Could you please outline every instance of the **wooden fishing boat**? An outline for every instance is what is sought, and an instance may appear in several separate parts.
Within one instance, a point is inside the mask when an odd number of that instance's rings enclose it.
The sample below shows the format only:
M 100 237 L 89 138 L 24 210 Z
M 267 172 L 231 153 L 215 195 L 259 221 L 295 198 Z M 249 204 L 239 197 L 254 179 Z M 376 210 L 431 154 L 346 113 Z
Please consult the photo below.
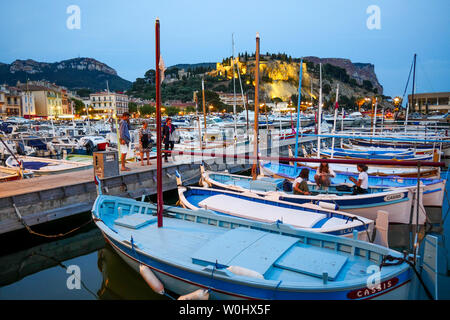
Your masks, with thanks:
M 418 173 L 417 167 L 411 167 L 379 166 L 371 165 L 368 169 L 367 174 L 375 176 L 388 176 L 411 177 L 417 177 Z M 343 173 L 358 174 L 357 165 L 348 164 L 330 163 L 329 166 L 332 170 L 336 172 Z M 420 176 L 425 178 L 429 178 L 438 177 L 439 173 L 439 168 L 428 167 L 426 168 L 420 168 Z M 301 166 L 316 170 L 319 167 L 320 163 L 312 162 L 299 162 Z
M 280 299 L 284 300 L 315 299 L 329 300 L 352 299 L 403 299 L 414 298 L 414 293 L 411 289 L 412 271 L 400 253 L 385 247 L 357 240 L 293 228 L 289 225 L 277 223 L 270 224 L 216 214 L 201 209 L 195 211 L 182 208 L 165 206 L 164 226 L 158 227 L 156 221 L 156 206 L 149 203 L 107 195 L 99 195 L 93 205 L 92 214 L 96 224 L 106 239 L 123 260 L 138 272 L 153 274 L 152 279 L 176 294 L 185 295 L 202 288 L 212 299 Z M 372 268 L 381 266 L 379 287 L 371 285 Z M 384 264 L 389 257 L 401 260 L 396 264 Z
M 229 215 L 246 219 L 269 223 L 282 223 L 290 225 L 294 228 L 301 228 L 306 230 L 350 237 L 353 237 L 353 232 L 357 231 L 359 239 L 369 241 L 371 233 L 373 229 L 373 220 L 351 214 L 333 209 L 328 202 L 328 208 L 325 204 L 321 206 L 310 203 L 299 204 L 280 200 L 268 199 L 249 192 L 245 193 L 226 190 L 204 188 L 198 187 L 186 187 L 181 185 L 181 180 L 177 178 L 179 201 L 180 205 L 191 210 L 207 209 L 219 214 Z
M 424 185 L 423 190 L 423 205 L 426 207 L 442 207 L 445 190 L 446 179 L 441 179 L 421 178 L 420 182 Z M 413 190 L 417 187 L 417 178 L 402 177 L 394 175 L 379 176 L 369 174 L 369 187 L 394 188 L 407 188 Z M 296 179 L 303 167 L 271 162 L 261 162 L 261 173 L 278 178 L 284 178 L 292 181 Z M 348 184 L 353 185 L 349 178 L 352 177 L 357 178 L 358 174 L 350 172 L 336 172 L 336 177 L 332 178 L 332 184 Z M 309 180 L 313 183 L 316 170 L 310 167 L 310 173 Z
M 326 158 L 331 158 L 331 157 L 339 159 L 355 159 L 362 160 L 366 159 L 371 160 L 399 160 L 430 161 L 433 159 L 433 155 L 415 155 L 413 151 L 361 151 L 338 148 L 331 149 L 330 147 L 325 149 L 321 149 L 320 156 Z M 315 157 L 312 154 L 311 157 Z
M 93 167 L 93 163 L 80 162 L 36 157 L 19 156 L 17 159 L 23 163 L 23 168 L 27 170 L 31 171 L 36 175 L 47 175 L 63 173 L 80 170 L 85 170 Z M 16 160 L 11 156 L 5 162 L 8 167 L 12 168 L 16 168 L 19 166 Z
M 30 170 L 25 170 L 21 173 L 19 169 L 17 168 L 11 168 L 0 166 L 0 182 L 10 181 L 14 180 L 18 180 L 22 178 L 29 178 L 33 176 L 33 172 L 29 171 Z
M 413 152 L 417 155 L 429 154 L 433 154 L 434 153 L 434 149 L 433 148 L 423 149 L 405 148 L 391 147 L 380 147 L 372 146 L 374 147 L 368 146 L 369 147 L 363 146 L 355 145 L 348 143 L 343 143 L 342 146 L 343 149 L 349 150 L 369 152 L 383 153 L 385 152 L 389 153 L 394 152 Z
M 283 186 L 285 183 L 285 179 L 278 179 L 267 177 L 260 177 L 256 180 L 252 180 L 252 177 L 215 172 L 206 171 L 201 167 L 202 171 L 200 183 L 204 186 L 224 190 L 231 190 L 236 192 L 253 193 L 270 200 L 301 204 L 313 203 L 321 207 L 327 207 L 364 217 L 373 220 L 377 219 L 379 209 L 389 213 L 389 222 L 408 224 L 410 220 L 411 212 L 415 207 L 413 190 L 405 188 L 369 188 L 369 194 L 352 195 L 352 191 L 347 191 L 339 190 L 338 185 L 332 185 L 326 189 L 317 188 L 316 184 L 309 182 L 309 189 L 312 195 L 297 195 L 292 193 L 292 191 L 283 191 Z M 425 209 L 420 201 L 419 220 L 419 224 L 424 224 L 426 217 Z M 422 194 L 418 199 L 423 199 Z M 414 214 L 414 222 L 416 218 Z

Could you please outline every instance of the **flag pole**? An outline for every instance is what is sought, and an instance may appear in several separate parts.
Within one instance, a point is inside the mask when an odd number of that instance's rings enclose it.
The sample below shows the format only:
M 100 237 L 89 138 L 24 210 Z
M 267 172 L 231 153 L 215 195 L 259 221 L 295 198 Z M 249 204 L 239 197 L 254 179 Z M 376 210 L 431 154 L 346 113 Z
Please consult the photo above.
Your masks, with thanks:
M 156 65 L 156 119 L 157 141 L 157 224 L 159 228 L 163 226 L 162 212 L 163 214 L 163 204 L 162 181 L 162 160 L 161 143 L 162 139 L 161 126 L 161 118 L 160 75 L 160 66 L 159 68 L 160 60 L 160 24 L 158 17 L 155 24 L 155 33 Z

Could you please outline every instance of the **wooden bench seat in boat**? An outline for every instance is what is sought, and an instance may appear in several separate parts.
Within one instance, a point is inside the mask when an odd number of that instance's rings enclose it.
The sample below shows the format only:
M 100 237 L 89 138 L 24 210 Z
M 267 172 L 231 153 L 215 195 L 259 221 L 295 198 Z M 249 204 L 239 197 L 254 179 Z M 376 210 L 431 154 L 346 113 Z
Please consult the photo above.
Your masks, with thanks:
M 243 267 L 257 272 L 263 275 L 274 263 L 278 258 L 296 243 L 298 242 L 298 238 L 283 236 L 246 228 L 239 227 L 226 232 L 203 246 L 192 255 L 192 262 L 203 266 L 218 264 L 220 267 L 235 266 Z
M 145 214 L 141 214 L 135 213 L 136 214 L 127 215 L 123 217 L 119 218 L 114 221 L 114 223 L 120 226 L 129 228 L 134 229 L 138 229 L 146 225 L 153 223 L 157 221 L 157 218 L 153 216 Z
M 299 245 L 294 247 L 276 262 L 273 265 L 277 267 L 321 278 L 323 277 L 323 273 L 327 273 L 329 280 L 335 280 L 339 272 L 347 261 L 347 257 L 337 254 L 313 250 Z

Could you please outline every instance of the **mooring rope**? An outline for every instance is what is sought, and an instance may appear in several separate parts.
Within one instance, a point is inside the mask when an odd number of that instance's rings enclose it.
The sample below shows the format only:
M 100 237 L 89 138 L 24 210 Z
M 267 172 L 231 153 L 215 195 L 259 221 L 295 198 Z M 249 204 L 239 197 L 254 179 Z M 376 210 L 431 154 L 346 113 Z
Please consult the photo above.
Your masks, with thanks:
M 20 213 L 20 212 L 14 202 L 13 205 L 16 215 L 18 216 L 19 220 L 24 226 L 30 234 L 47 238 L 56 238 L 63 237 L 74 232 L 79 230 L 84 227 L 92 223 L 93 221 L 92 219 L 73 229 L 67 232 L 52 235 L 48 235 L 36 232 L 31 229 L 27 224 Z
M 407 257 L 400 258 L 389 255 L 385 255 L 382 260 L 382 261 L 380 265 L 380 271 L 383 266 L 394 266 L 402 264 L 404 262 L 406 263 L 412 268 L 416 275 L 419 281 L 423 287 L 427 295 L 430 300 L 434 300 L 433 296 L 432 295 L 426 286 L 422 278 L 415 267 L 415 263 L 412 262 L 407 259 L 405 258 Z M 386 261 L 396 261 L 392 263 L 387 263 Z

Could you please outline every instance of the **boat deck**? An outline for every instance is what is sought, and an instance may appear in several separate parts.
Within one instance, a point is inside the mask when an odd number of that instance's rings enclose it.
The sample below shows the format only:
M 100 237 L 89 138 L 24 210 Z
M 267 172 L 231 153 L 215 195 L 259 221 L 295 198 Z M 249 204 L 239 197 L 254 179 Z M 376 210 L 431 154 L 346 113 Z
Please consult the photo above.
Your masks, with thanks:
M 133 216 L 142 216 L 142 213 L 126 214 L 118 219 L 114 213 L 114 205 L 110 204 L 109 213 L 102 212 L 101 218 L 112 230 L 131 243 L 131 238 L 136 247 L 144 252 L 151 252 L 152 257 L 157 257 L 180 264 L 189 265 L 193 268 L 199 270 L 209 266 L 215 266 L 220 269 L 231 266 L 237 266 L 259 273 L 266 280 L 282 282 L 289 286 L 295 283 L 317 288 L 324 285 L 323 274 L 327 273 L 330 286 L 361 281 L 361 277 L 365 277 L 367 268 L 375 262 L 365 256 L 337 250 L 335 242 L 325 243 L 321 246 L 303 243 L 299 238 L 291 236 L 283 236 L 259 230 L 240 227 L 234 229 L 222 228 L 204 223 L 199 223 L 173 218 L 165 218 L 161 228 L 157 227 L 156 219 L 150 214 L 143 214 L 149 217 L 149 222 L 136 228 Z M 126 208 L 127 204 L 120 204 L 126 213 L 130 211 L 130 207 Z M 131 224 L 127 227 L 123 225 L 129 219 Z M 381 272 L 391 272 L 388 267 Z

